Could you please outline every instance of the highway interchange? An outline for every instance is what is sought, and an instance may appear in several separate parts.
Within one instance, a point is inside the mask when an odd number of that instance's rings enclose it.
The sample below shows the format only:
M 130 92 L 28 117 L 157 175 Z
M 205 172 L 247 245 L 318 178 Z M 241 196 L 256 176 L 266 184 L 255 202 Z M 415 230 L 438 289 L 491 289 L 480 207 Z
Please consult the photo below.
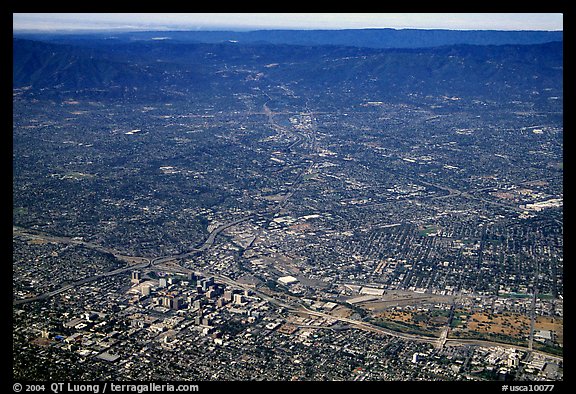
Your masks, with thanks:
M 12 234 L 42 241 L 78 245 L 112 255 L 117 259 L 126 263 L 126 266 L 68 283 L 57 289 L 29 298 L 14 300 L 13 305 L 15 306 L 47 299 L 81 285 L 106 277 L 122 274 L 130 271 L 154 267 L 205 252 L 212 247 L 218 235 L 225 230 L 246 221 L 253 219 L 265 219 L 269 223 L 299 188 L 306 173 L 312 169 L 315 163 L 308 155 L 307 160 L 296 163 L 303 166 L 296 176 L 290 188 L 278 205 L 274 209 L 264 212 L 247 215 L 224 223 L 213 229 L 202 243 L 188 251 L 176 254 L 152 258 L 140 256 L 128 256 L 116 250 L 83 240 L 77 237 L 55 236 L 14 226 Z M 326 313 L 310 309 L 301 303 L 292 301 L 288 302 L 280 300 L 250 286 L 249 289 L 272 304 L 295 313 L 318 317 L 346 324 L 356 328 L 415 341 L 433 344 L 438 349 L 447 346 L 476 345 L 481 346 L 496 346 L 511 347 L 526 351 L 533 351 L 532 349 L 504 343 L 469 339 L 459 339 L 449 338 L 449 323 L 441 332 L 440 337 L 436 338 L 427 336 L 398 332 L 366 322 L 345 317 L 334 316 Z M 292 130 L 277 123 L 274 118 L 274 113 L 264 103 L 263 112 L 267 117 L 269 125 L 277 131 L 288 134 L 295 138 L 295 143 L 291 145 L 290 149 L 307 142 L 306 150 L 313 154 L 317 152 L 315 134 L 316 128 L 313 123 L 305 132 Z M 241 288 L 249 288 L 245 285 L 220 274 L 210 273 L 204 273 L 212 276 L 229 285 Z M 448 191 L 450 196 L 455 194 L 469 197 L 473 197 L 461 191 L 434 185 Z M 263 227 L 246 249 L 250 248 L 259 236 Z
M 68 283 L 57 289 L 29 298 L 14 300 L 13 305 L 15 306 L 47 299 L 76 287 L 102 278 L 121 274 L 138 269 L 150 268 L 165 263 L 183 258 L 193 254 L 204 252 L 212 246 L 217 236 L 226 229 L 254 217 L 254 214 L 221 225 L 211 231 L 206 240 L 198 247 L 190 251 L 181 254 L 151 258 L 126 256 L 114 250 L 92 243 L 69 237 L 54 236 L 24 229 L 19 227 L 13 226 L 13 234 L 31 239 L 68 244 L 81 245 L 88 248 L 111 254 L 117 259 L 127 262 L 126 266 L 78 280 L 72 283 Z M 284 308 L 294 313 L 317 317 L 350 325 L 355 328 L 414 341 L 429 343 L 440 349 L 444 346 L 455 346 L 470 345 L 491 347 L 496 346 L 515 348 L 519 350 L 545 354 L 550 358 L 552 355 L 515 345 L 490 341 L 470 339 L 460 339 L 448 338 L 449 329 L 446 327 L 438 338 L 394 331 L 363 321 L 334 315 L 310 309 L 303 304 L 290 301 L 281 300 L 259 290 L 221 274 L 203 273 L 213 276 L 223 283 L 239 288 L 248 289 L 253 292 L 259 297 L 278 307 Z M 558 360 L 563 360 L 563 357 L 553 356 Z

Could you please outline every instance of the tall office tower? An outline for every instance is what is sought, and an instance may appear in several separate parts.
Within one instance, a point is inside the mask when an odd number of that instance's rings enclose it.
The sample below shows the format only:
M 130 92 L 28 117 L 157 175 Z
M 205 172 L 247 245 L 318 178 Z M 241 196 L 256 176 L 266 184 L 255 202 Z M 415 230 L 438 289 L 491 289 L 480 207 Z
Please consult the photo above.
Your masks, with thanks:
M 139 271 L 133 271 L 132 274 L 131 282 L 134 284 L 139 284 L 141 279 L 141 272 Z
M 233 298 L 234 300 L 234 304 L 237 305 L 243 305 L 243 304 L 245 300 L 243 295 L 241 294 L 234 294 Z
M 171 309 L 178 310 L 182 307 L 182 301 L 179 297 L 171 296 L 164 296 L 163 299 L 162 305 L 166 307 Z
M 226 290 L 224 293 L 224 297 L 225 301 L 230 302 L 232 302 L 233 298 L 233 294 L 234 294 L 232 290 Z

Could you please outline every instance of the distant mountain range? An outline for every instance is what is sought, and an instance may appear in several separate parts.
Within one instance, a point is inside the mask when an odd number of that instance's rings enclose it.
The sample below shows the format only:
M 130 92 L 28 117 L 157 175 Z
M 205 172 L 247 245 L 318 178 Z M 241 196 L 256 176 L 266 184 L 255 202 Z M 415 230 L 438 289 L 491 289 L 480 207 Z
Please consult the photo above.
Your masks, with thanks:
M 52 44 L 34 41 L 15 39 L 13 47 L 13 83 L 14 87 L 30 86 L 36 89 L 52 89 L 61 88 L 70 89 L 103 88 L 120 84 L 127 84 L 142 83 L 145 77 L 144 73 L 136 67 L 127 63 L 120 63 L 107 60 L 93 50 L 88 50 L 72 46 Z
M 250 92 L 254 82 L 292 86 L 301 92 L 342 91 L 364 96 L 392 97 L 411 94 L 516 99 L 543 92 L 562 97 L 563 77 L 563 41 L 532 44 L 472 45 L 468 43 L 424 48 L 374 48 L 333 45 L 303 45 L 235 42 L 207 43 L 190 42 L 199 32 L 143 32 L 124 34 L 112 39 L 103 35 L 54 36 L 47 42 L 16 38 L 13 42 L 13 84 L 15 88 L 26 88 L 26 94 L 57 97 L 64 95 L 88 96 L 172 99 L 176 97 L 213 92 L 242 91 Z M 428 31 L 429 37 L 418 42 L 446 42 L 446 37 L 487 37 L 485 32 Z M 491 32 L 493 37 L 519 37 L 518 32 Z M 531 32 L 524 37 L 558 38 L 558 34 L 535 34 L 544 32 Z M 315 33 L 291 31 L 294 37 Z M 172 35 L 191 39 L 162 39 Z M 271 41 L 275 34 L 271 31 L 267 41 Z M 254 38 L 258 32 L 245 32 Z M 410 32 L 427 35 L 422 31 Z
M 247 44 L 252 43 L 282 44 L 311 46 L 320 45 L 330 45 L 375 48 L 423 48 L 450 45 L 465 44 L 475 45 L 538 44 L 563 40 L 563 31 L 519 31 L 463 30 L 391 29 L 344 29 L 342 30 L 266 30 L 244 31 L 160 31 L 101 33 L 79 34 L 54 34 L 38 33 L 20 34 L 19 37 L 46 41 L 67 42 L 75 42 L 94 39 L 96 37 L 112 42 L 130 42 L 144 40 L 169 40 L 181 42 L 216 43 L 231 41 Z

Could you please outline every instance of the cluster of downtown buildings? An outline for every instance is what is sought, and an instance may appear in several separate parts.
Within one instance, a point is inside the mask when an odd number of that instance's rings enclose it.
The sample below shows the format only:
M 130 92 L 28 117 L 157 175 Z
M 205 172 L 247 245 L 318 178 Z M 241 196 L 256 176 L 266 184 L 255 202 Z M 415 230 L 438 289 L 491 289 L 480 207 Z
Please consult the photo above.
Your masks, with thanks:
M 218 59 L 207 52 L 211 89 L 194 90 L 194 86 L 165 86 L 157 93 L 173 93 L 178 99 L 166 101 L 147 96 L 118 100 L 91 97 L 46 98 L 23 87 L 14 90 L 13 377 L 24 380 L 412 380 L 563 380 L 563 129 L 558 87 L 553 84 L 532 97 L 517 93 L 507 102 L 488 97 L 418 92 L 392 98 L 375 88 L 378 78 L 328 83 L 317 89 L 273 73 L 285 64 L 235 58 L 226 63 L 225 50 Z M 329 63 L 363 62 L 365 58 L 336 55 Z M 176 77 L 182 73 L 168 68 L 164 76 Z

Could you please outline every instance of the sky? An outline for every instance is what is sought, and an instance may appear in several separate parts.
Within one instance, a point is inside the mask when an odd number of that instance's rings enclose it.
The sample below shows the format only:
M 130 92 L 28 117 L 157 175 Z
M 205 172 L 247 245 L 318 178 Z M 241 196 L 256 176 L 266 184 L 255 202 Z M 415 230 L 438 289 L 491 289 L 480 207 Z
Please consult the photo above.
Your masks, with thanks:
M 357 28 L 434 29 L 479 30 L 563 30 L 563 14 L 559 13 L 13 13 L 13 31 L 23 31 L 32 30 L 36 31 L 121 30 L 246 30 L 269 29 L 353 29 Z

